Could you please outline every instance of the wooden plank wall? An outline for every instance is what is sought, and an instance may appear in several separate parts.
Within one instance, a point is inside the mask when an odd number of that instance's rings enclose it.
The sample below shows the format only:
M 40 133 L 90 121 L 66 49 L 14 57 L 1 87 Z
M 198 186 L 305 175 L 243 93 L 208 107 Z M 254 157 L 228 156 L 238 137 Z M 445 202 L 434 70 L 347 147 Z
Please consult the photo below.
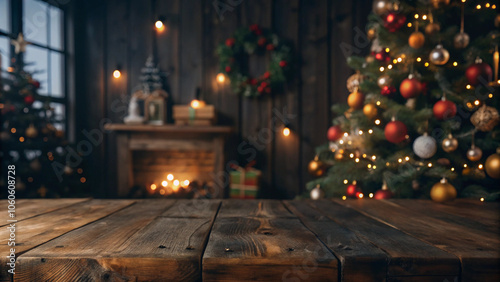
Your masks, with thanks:
M 121 0 L 93 1 L 77 1 L 76 8 L 80 16 L 74 30 L 81 31 L 76 43 L 78 71 L 77 84 L 77 104 L 85 105 L 87 114 L 79 115 L 77 131 L 99 128 L 99 122 L 106 118 L 119 123 L 126 114 L 126 98 L 138 84 L 141 68 L 149 55 L 153 54 L 162 71 L 168 72 L 168 89 L 175 104 L 185 104 L 194 98 L 195 88 L 201 87 L 205 100 L 214 105 L 220 114 L 220 123 L 235 126 L 235 133 L 225 149 L 229 159 L 242 163 L 253 158 L 257 161 L 257 167 L 263 170 L 263 197 L 278 198 L 290 198 L 304 191 L 304 184 L 311 179 L 307 172 L 307 164 L 314 156 L 314 147 L 326 142 L 326 131 L 331 122 L 332 115 L 329 109 L 332 103 L 344 102 L 348 94 L 345 85 L 345 80 L 352 72 L 345 63 L 345 57 L 340 48 L 341 43 L 352 44 L 356 26 L 363 31 L 372 2 L 368 0 L 343 1 L 323 0 L 241 0 L 237 1 L 215 0 Z M 218 61 L 214 49 L 239 27 L 248 26 L 254 23 L 272 29 L 280 36 L 293 43 L 295 66 L 293 78 L 283 94 L 256 100 L 241 98 L 232 93 L 227 85 L 220 86 L 214 79 L 218 71 Z M 96 147 L 89 161 L 94 172 L 89 172 L 89 180 L 96 196 L 113 196 L 116 190 L 116 173 L 114 168 L 116 160 L 115 141 L 113 134 L 107 133 L 102 144 Z M 272 118 L 277 116 L 276 112 L 289 114 L 292 134 L 286 138 L 281 134 L 282 122 L 272 122 Z M 250 65 L 251 71 L 261 73 L 266 67 L 265 59 L 257 57 Z M 153 29 L 153 23 L 160 16 L 166 17 L 166 29 L 160 34 Z M 112 72 L 117 66 L 121 67 L 122 77 L 117 80 L 112 78 Z M 220 15 L 215 8 L 217 3 L 231 9 Z M 81 133 L 78 138 L 86 138 Z

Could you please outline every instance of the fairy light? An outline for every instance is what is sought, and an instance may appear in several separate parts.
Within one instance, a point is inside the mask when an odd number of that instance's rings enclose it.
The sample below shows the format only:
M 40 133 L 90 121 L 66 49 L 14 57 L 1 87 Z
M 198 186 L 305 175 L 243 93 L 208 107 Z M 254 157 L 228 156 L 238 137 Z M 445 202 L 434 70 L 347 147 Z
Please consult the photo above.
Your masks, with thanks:
M 465 3 L 467 1 L 465 0 L 461 0 L 462 3 Z
M 407 161 L 411 160 L 410 159 L 409 156 L 406 156 L 405 159 Z
M 491 7 L 490 6 L 490 3 L 486 3 L 485 6 L 487 8 Z
M 174 186 L 179 186 L 180 185 L 180 181 L 176 179 L 176 180 L 173 181 Z
M 282 132 L 285 137 L 288 137 L 290 134 L 290 129 L 287 127 L 286 126 L 283 130 L 283 132 Z
M 386 162 L 386 166 L 390 166 L 390 163 L 388 162 Z
M 412 23 L 410 21 L 407 25 L 408 27 L 412 27 Z
M 382 72 L 386 69 L 382 66 L 379 68 L 380 72 Z
M 455 168 L 453 167 L 450 169 L 453 173 L 455 170 Z
M 373 166 L 370 164 L 368 164 L 367 167 L 369 169 Z
M 164 25 L 162 21 L 160 20 L 159 20 L 155 22 L 155 27 L 158 31 L 162 31 L 164 29 Z
M 225 75 L 222 73 L 218 73 L 220 74 L 217 74 L 216 78 L 219 83 L 224 83 L 225 79 Z
M 376 125 L 380 125 L 381 121 L 378 119 L 376 119 L 375 122 Z
M 78 168 L 77 171 L 78 174 L 82 174 L 83 173 L 83 169 L 82 168 Z
M 22 142 L 26 141 L 25 140 L 23 136 L 21 136 L 20 138 L 19 136 L 19 141 Z
M 205 106 L 205 102 L 204 101 L 200 101 L 200 100 L 195 99 L 193 100 L 192 100 L 190 104 L 193 109 L 196 109 L 201 108 Z
M 352 152 L 349 156 L 350 158 L 354 158 L 354 154 Z
M 344 144 L 344 140 L 340 140 L 339 143 L 339 144 L 343 145 L 341 144 Z
M 376 160 L 376 156 L 374 154 L 371 158 L 373 158 L 371 159 L 375 161 Z
M 464 164 L 463 167 L 466 168 L 467 168 L 467 164 Z
M 422 15 L 422 19 L 425 20 L 427 20 L 427 15 L 423 14 L 425 15 Z
M 374 171 L 377 167 L 376 165 L 373 165 L 373 166 Z
M 346 195 L 342 196 L 342 200 L 344 200 L 344 201 L 348 198 L 345 196 Z
M 393 67 L 390 63 L 387 67 L 388 69 L 392 69 Z
M 167 187 L 168 186 L 168 182 L 164 180 L 164 182 L 163 180 L 161 184 L 163 187 Z
M 478 167 L 478 169 L 482 170 L 483 168 L 483 164 L 479 164 Z
M 167 176 L 167 180 L 170 181 L 172 181 L 174 178 L 173 174 L 168 174 Z
M 402 163 L 403 160 L 400 158 L 398 160 L 399 163 Z
M 479 9 L 477 10 L 481 9 L 481 5 L 478 4 L 476 7 L 476 9 Z
M 426 67 L 430 66 L 429 65 L 429 62 L 425 62 L 424 65 Z
M 11 128 L 11 133 L 16 133 L 16 128 Z
M 473 107 L 472 103 L 468 102 L 466 103 L 468 104 L 466 104 L 468 108 L 473 108 Z
M 400 57 L 398 57 L 397 60 L 397 62 L 402 62 L 402 58 Z
M 348 184 L 348 180 L 346 179 L 344 179 L 343 183 L 346 184 Z
M 369 134 L 372 134 L 373 132 L 372 128 L 371 130 L 370 128 L 368 131 Z
M 121 73 L 120 70 L 117 69 L 113 71 L 113 77 L 117 79 L 121 77 Z
M 417 57 L 416 60 L 417 62 L 421 62 L 422 58 L 421 60 L 421 57 Z
M 381 101 L 377 101 L 376 104 L 378 106 L 382 105 L 381 104 Z
M 393 63 L 396 64 L 398 63 L 397 59 L 393 59 Z
M 471 85 L 469 84 L 467 84 L 466 87 L 466 89 L 471 89 Z
M 490 99 L 493 98 L 493 94 L 491 92 L 488 96 Z
M 188 187 L 190 183 L 190 181 L 188 180 L 184 180 L 182 184 L 183 187 Z
M 416 19 L 420 18 L 419 17 L 419 14 L 415 14 L 414 17 Z
M 161 189 L 160 192 L 161 195 L 163 195 L 167 192 L 163 189 Z
M 359 135 L 362 135 L 364 133 L 362 132 L 364 131 L 360 130 L 358 131 Z
M 433 166 L 432 163 L 428 163 L 428 167 L 431 168 Z
M 364 197 L 363 193 L 359 193 L 358 196 L 359 199 L 362 199 Z
M 154 191 L 155 190 L 157 189 L 157 185 L 155 184 L 151 184 L 150 189 Z
M 478 106 L 480 103 L 480 101 L 479 100 L 475 100 L 474 103 L 474 105 Z
M 480 199 L 481 202 L 484 202 L 485 199 L 482 197 Z
M 365 154 L 363 154 L 362 157 L 365 158 L 368 156 Z
M 496 9 L 496 5 L 494 3 L 491 7 L 492 9 Z
M 358 158 L 356 158 L 355 161 L 357 163 L 359 163 L 360 159 Z
M 453 62 L 453 66 L 456 66 L 454 67 L 458 66 L 458 62 L 454 61 L 456 62 Z
M 385 50 L 386 53 L 389 53 L 390 52 L 390 48 L 386 47 Z
M 85 183 L 86 182 L 86 178 L 85 177 L 81 177 L 80 180 L 81 183 Z
M 374 194 L 373 193 L 369 193 L 369 198 L 373 198 Z

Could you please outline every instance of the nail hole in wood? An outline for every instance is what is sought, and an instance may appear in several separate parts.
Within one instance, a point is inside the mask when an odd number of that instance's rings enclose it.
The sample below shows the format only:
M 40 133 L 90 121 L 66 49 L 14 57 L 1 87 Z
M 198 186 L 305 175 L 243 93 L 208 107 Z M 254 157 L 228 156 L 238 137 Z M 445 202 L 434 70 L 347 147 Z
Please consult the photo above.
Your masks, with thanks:
M 163 245 L 159 245 L 158 248 L 163 249 L 165 249 L 167 247 Z
M 233 252 L 233 250 L 229 248 L 225 248 L 225 252 Z
M 294 251 L 294 248 L 288 248 L 289 253 L 290 252 Z
M 45 258 L 41 258 L 41 262 L 43 263 L 47 261 L 46 260 Z
M 192 246 L 187 246 L 186 249 L 189 250 L 194 250 L 194 247 Z
M 57 245 L 59 246 L 56 246 L 56 248 L 63 248 L 65 247 L 61 245 Z
M 272 235 L 272 232 L 269 232 L 267 231 L 262 234 L 266 235 Z

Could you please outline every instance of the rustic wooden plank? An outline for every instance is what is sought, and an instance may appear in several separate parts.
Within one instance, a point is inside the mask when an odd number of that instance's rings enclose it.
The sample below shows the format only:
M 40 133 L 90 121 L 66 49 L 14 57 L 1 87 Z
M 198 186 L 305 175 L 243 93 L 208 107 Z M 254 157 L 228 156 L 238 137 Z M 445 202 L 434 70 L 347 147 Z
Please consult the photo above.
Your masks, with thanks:
M 273 113 L 273 118 L 276 118 L 276 123 L 272 124 L 273 128 L 276 132 L 274 142 L 274 154 L 273 158 L 274 162 L 273 172 L 274 174 L 273 185 L 281 198 L 292 198 L 300 193 L 302 189 L 301 181 L 303 171 L 300 170 L 300 147 L 301 138 L 298 130 L 300 121 L 298 115 L 301 104 L 299 99 L 300 63 L 297 59 L 293 61 L 294 67 L 290 82 L 285 88 L 285 93 L 274 96 L 274 109 L 282 115 L 286 113 L 283 120 Z M 294 54 L 294 58 L 298 58 L 299 53 L 297 49 L 299 41 L 299 0 L 276 0 L 273 4 L 273 28 L 278 36 L 279 36 L 292 46 Z M 286 120 L 291 128 L 291 133 L 288 137 L 284 136 L 280 130 Z
M 496 218 L 496 220 L 492 220 L 485 216 L 488 212 L 476 210 L 477 212 L 471 211 L 471 215 L 467 209 L 461 208 L 457 209 L 446 205 L 440 204 L 438 205 L 430 200 L 425 200 L 396 199 L 398 200 L 391 200 L 390 202 L 406 208 L 434 219 L 438 219 L 452 224 L 465 227 L 470 230 L 480 230 L 495 236 L 500 232 L 500 209 L 496 212 L 491 213 L 491 216 Z
M 465 281 L 491 279 L 500 280 L 500 255 L 498 251 L 500 248 L 500 242 L 498 236 L 493 236 L 480 230 L 472 230 L 462 226 L 457 226 L 451 223 L 421 214 L 409 209 L 383 201 L 367 201 L 356 201 L 340 202 L 345 205 L 361 211 L 366 214 L 379 219 L 395 226 L 399 229 L 411 235 L 459 257 L 462 263 L 462 277 Z
M 284 218 L 296 218 L 291 212 L 287 210 L 281 202 L 274 200 L 246 200 L 233 199 L 229 200 L 223 200 L 221 208 L 217 218 L 236 217 L 268 217 L 277 218 L 275 217 Z
M 107 216 L 132 204 L 132 200 L 91 200 L 60 209 L 16 223 L 16 244 L 15 249 L 17 257 L 30 250 L 51 240 L 82 226 Z M 11 247 L 7 245 L 10 232 L 6 227 L 0 230 L 0 253 L 4 254 L 8 254 Z M 0 259 L 1 266 L 5 265 L 7 261 L 6 256 L 2 256 Z M 0 275 L 0 280 L 5 280 L 7 273 L 1 270 Z M 16 275 L 23 272 L 16 267 Z
M 130 138 L 129 134 L 125 134 L 121 133 L 116 136 L 116 145 L 117 156 L 116 154 L 117 161 L 115 166 L 117 171 L 116 180 L 117 178 L 117 195 L 121 197 L 125 197 L 129 193 L 131 186 L 133 182 L 132 163 L 132 156 L 130 148 L 129 149 Z
M 162 126 L 150 125 L 130 125 L 119 123 L 113 124 L 106 124 L 105 127 L 106 130 L 118 131 L 137 132 L 159 132 L 173 134 L 184 134 L 188 133 L 193 134 L 228 134 L 232 132 L 232 127 L 228 126 L 203 126 L 205 127 L 187 126 L 163 125 Z
M 337 260 L 319 240 L 296 219 L 282 218 L 247 218 L 243 217 L 235 218 L 224 218 L 218 217 L 215 222 L 203 258 L 203 281 L 247 281 L 251 280 L 266 281 L 272 281 L 294 279 L 303 279 L 311 281 L 338 281 Z
M 199 199 L 193 199 L 191 200 L 177 200 L 175 204 L 170 208 L 160 215 L 163 217 L 177 218 L 212 218 L 215 212 L 217 212 L 221 203 L 221 200 Z
M 128 36 L 129 53 L 128 62 L 128 87 L 130 94 L 135 91 L 141 89 L 140 76 L 142 75 L 141 70 L 143 68 L 148 57 L 153 55 L 153 37 L 155 34 L 154 22 L 157 18 L 153 16 L 152 0 L 130 0 L 128 4 L 131 12 L 128 24 L 129 33 Z M 158 58 L 154 58 L 156 63 L 158 62 Z
M 339 266 L 340 278 L 343 281 L 381 281 L 385 279 L 387 274 L 387 270 L 388 258 L 387 254 L 364 238 L 358 236 L 353 232 L 345 228 L 329 219 L 317 210 L 308 205 L 306 201 L 285 201 L 284 203 L 301 221 L 310 230 L 332 251 L 339 260 L 340 264 Z
M 376 246 L 386 252 L 389 257 L 389 262 L 387 270 L 388 276 L 443 275 L 453 275 L 458 276 L 460 271 L 460 262 L 457 257 L 404 233 L 403 232 L 388 225 L 366 216 L 354 210 L 328 200 L 322 200 L 318 201 L 310 201 L 309 204 L 327 216 L 332 220 L 349 229 L 361 237 L 371 242 Z
M 481 202 L 477 200 L 467 199 L 455 199 L 457 200 L 440 205 L 436 205 L 436 207 L 450 213 L 478 220 L 479 221 L 486 220 L 496 222 L 500 221 L 500 215 L 498 212 L 500 209 L 500 203 L 496 202 Z M 415 200 L 421 202 L 427 202 L 429 205 L 433 203 L 428 201 L 422 200 Z
M 8 211 L 8 204 L 7 200 L 0 202 L 0 210 L 5 211 L 1 213 L 0 220 L 0 227 L 9 224 L 6 223 L 7 219 L 16 219 L 18 222 L 29 218 L 41 215 L 47 213 L 69 206 L 82 202 L 89 201 L 91 198 L 80 198 L 76 199 L 24 199 L 16 200 L 15 205 L 15 210 L 16 218 L 8 218 L 7 209 Z
M 154 277 L 161 273 L 154 272 L 148 267 L 148 263 L 154 267 L 159 267 L 153 256 L 140 259 L 124 255 L 124 260 L 119 260 L 117 252 L 130 252 L 136 244 L 141 248 L 146 248 L 138 243 L 143 237 L 156 236 L 148 250 L 149 252 L 154 248 L 163 249 L 167 248 L 160 247 L 161 235 L 167 233 L 166 229 L 173 229 L 172 232 L 182 232 L 174 228 L 167 228 L 173 226 L 171 220 L 168 226 L 164 225 L 163 230 L 158 231 L 163 221 L 147 226 L 157 217 L 174 204 L 174 200 L 159 199 L 155 200 L 140 201 L 135 204 L 107 217 L 61 236 L 26 253 L 19 258 L 18 263 L 19 273 L 16 277 L 16 281 L 23 281 L 28 278 L 35 281 L 68 281 L 89 280 L 93 281 L 106 280 L 137 280 L 149 280 L 148 273 Z M 147 244 L 146 240 L 141 244 Z M 134 265 L 138 266 L 137 270 Z

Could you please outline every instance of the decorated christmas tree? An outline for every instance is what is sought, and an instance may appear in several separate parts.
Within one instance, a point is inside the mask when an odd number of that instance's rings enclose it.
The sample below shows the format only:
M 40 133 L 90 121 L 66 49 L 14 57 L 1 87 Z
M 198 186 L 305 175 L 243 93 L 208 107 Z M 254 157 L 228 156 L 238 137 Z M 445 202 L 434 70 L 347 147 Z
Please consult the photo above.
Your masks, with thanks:
M 81 196 L 85 193 L 86 181 L 85 174 L 82 167 L 83 159 L 80 153 L 65 140 L 65 134 L 60 124 L 64 123 L 64 117 L 56 114 L 47 96 L 39 95 L 40 82 L 34 79 L 31 73 L 24 71 L 25 64 L 22 63 L 22 53 L 25 49 L 16 47 L 16 56 L 12 60 L 12 66 L 5 70 L 1 70 L 0 91 L 1 125 L 0 130 L 2 171 L 7 172 L 7 168 L 15 171 L 15 182 L 12 178 L 7 179 L 7 173 L 2 173 L 0 180 L 0 186 L 15 185 L 17 197 L 21 198 L 75 196 Z M 3 189 L 1 194 L 7 193 L 7 189 Z
M 499 108 L 500 104 L 498 75 L 500 32 L 500 21 L 497 9 L 498 3 L 481 1 L 420 0 L 411 1 L 375 0 L 366 31 L 371 44 L 370 54 L 366 56 L 350 56 L 347 63 L 356 71 L 347 81 L 348 95 L 347 105 L 333 105 L 332 110 L 336 116 L 327 133 L 329 143 L 317 148 L 317 156 L 309 163 L 309 171 L 318 178 L 307 184 L 312 198 L 326 197 L 424 198 L 429 196 L 436 201 L 446 201 L 457 197 L 475 197 L 487 200 L 499 199 L 500 153 L 496 150 L 500 147 Z

